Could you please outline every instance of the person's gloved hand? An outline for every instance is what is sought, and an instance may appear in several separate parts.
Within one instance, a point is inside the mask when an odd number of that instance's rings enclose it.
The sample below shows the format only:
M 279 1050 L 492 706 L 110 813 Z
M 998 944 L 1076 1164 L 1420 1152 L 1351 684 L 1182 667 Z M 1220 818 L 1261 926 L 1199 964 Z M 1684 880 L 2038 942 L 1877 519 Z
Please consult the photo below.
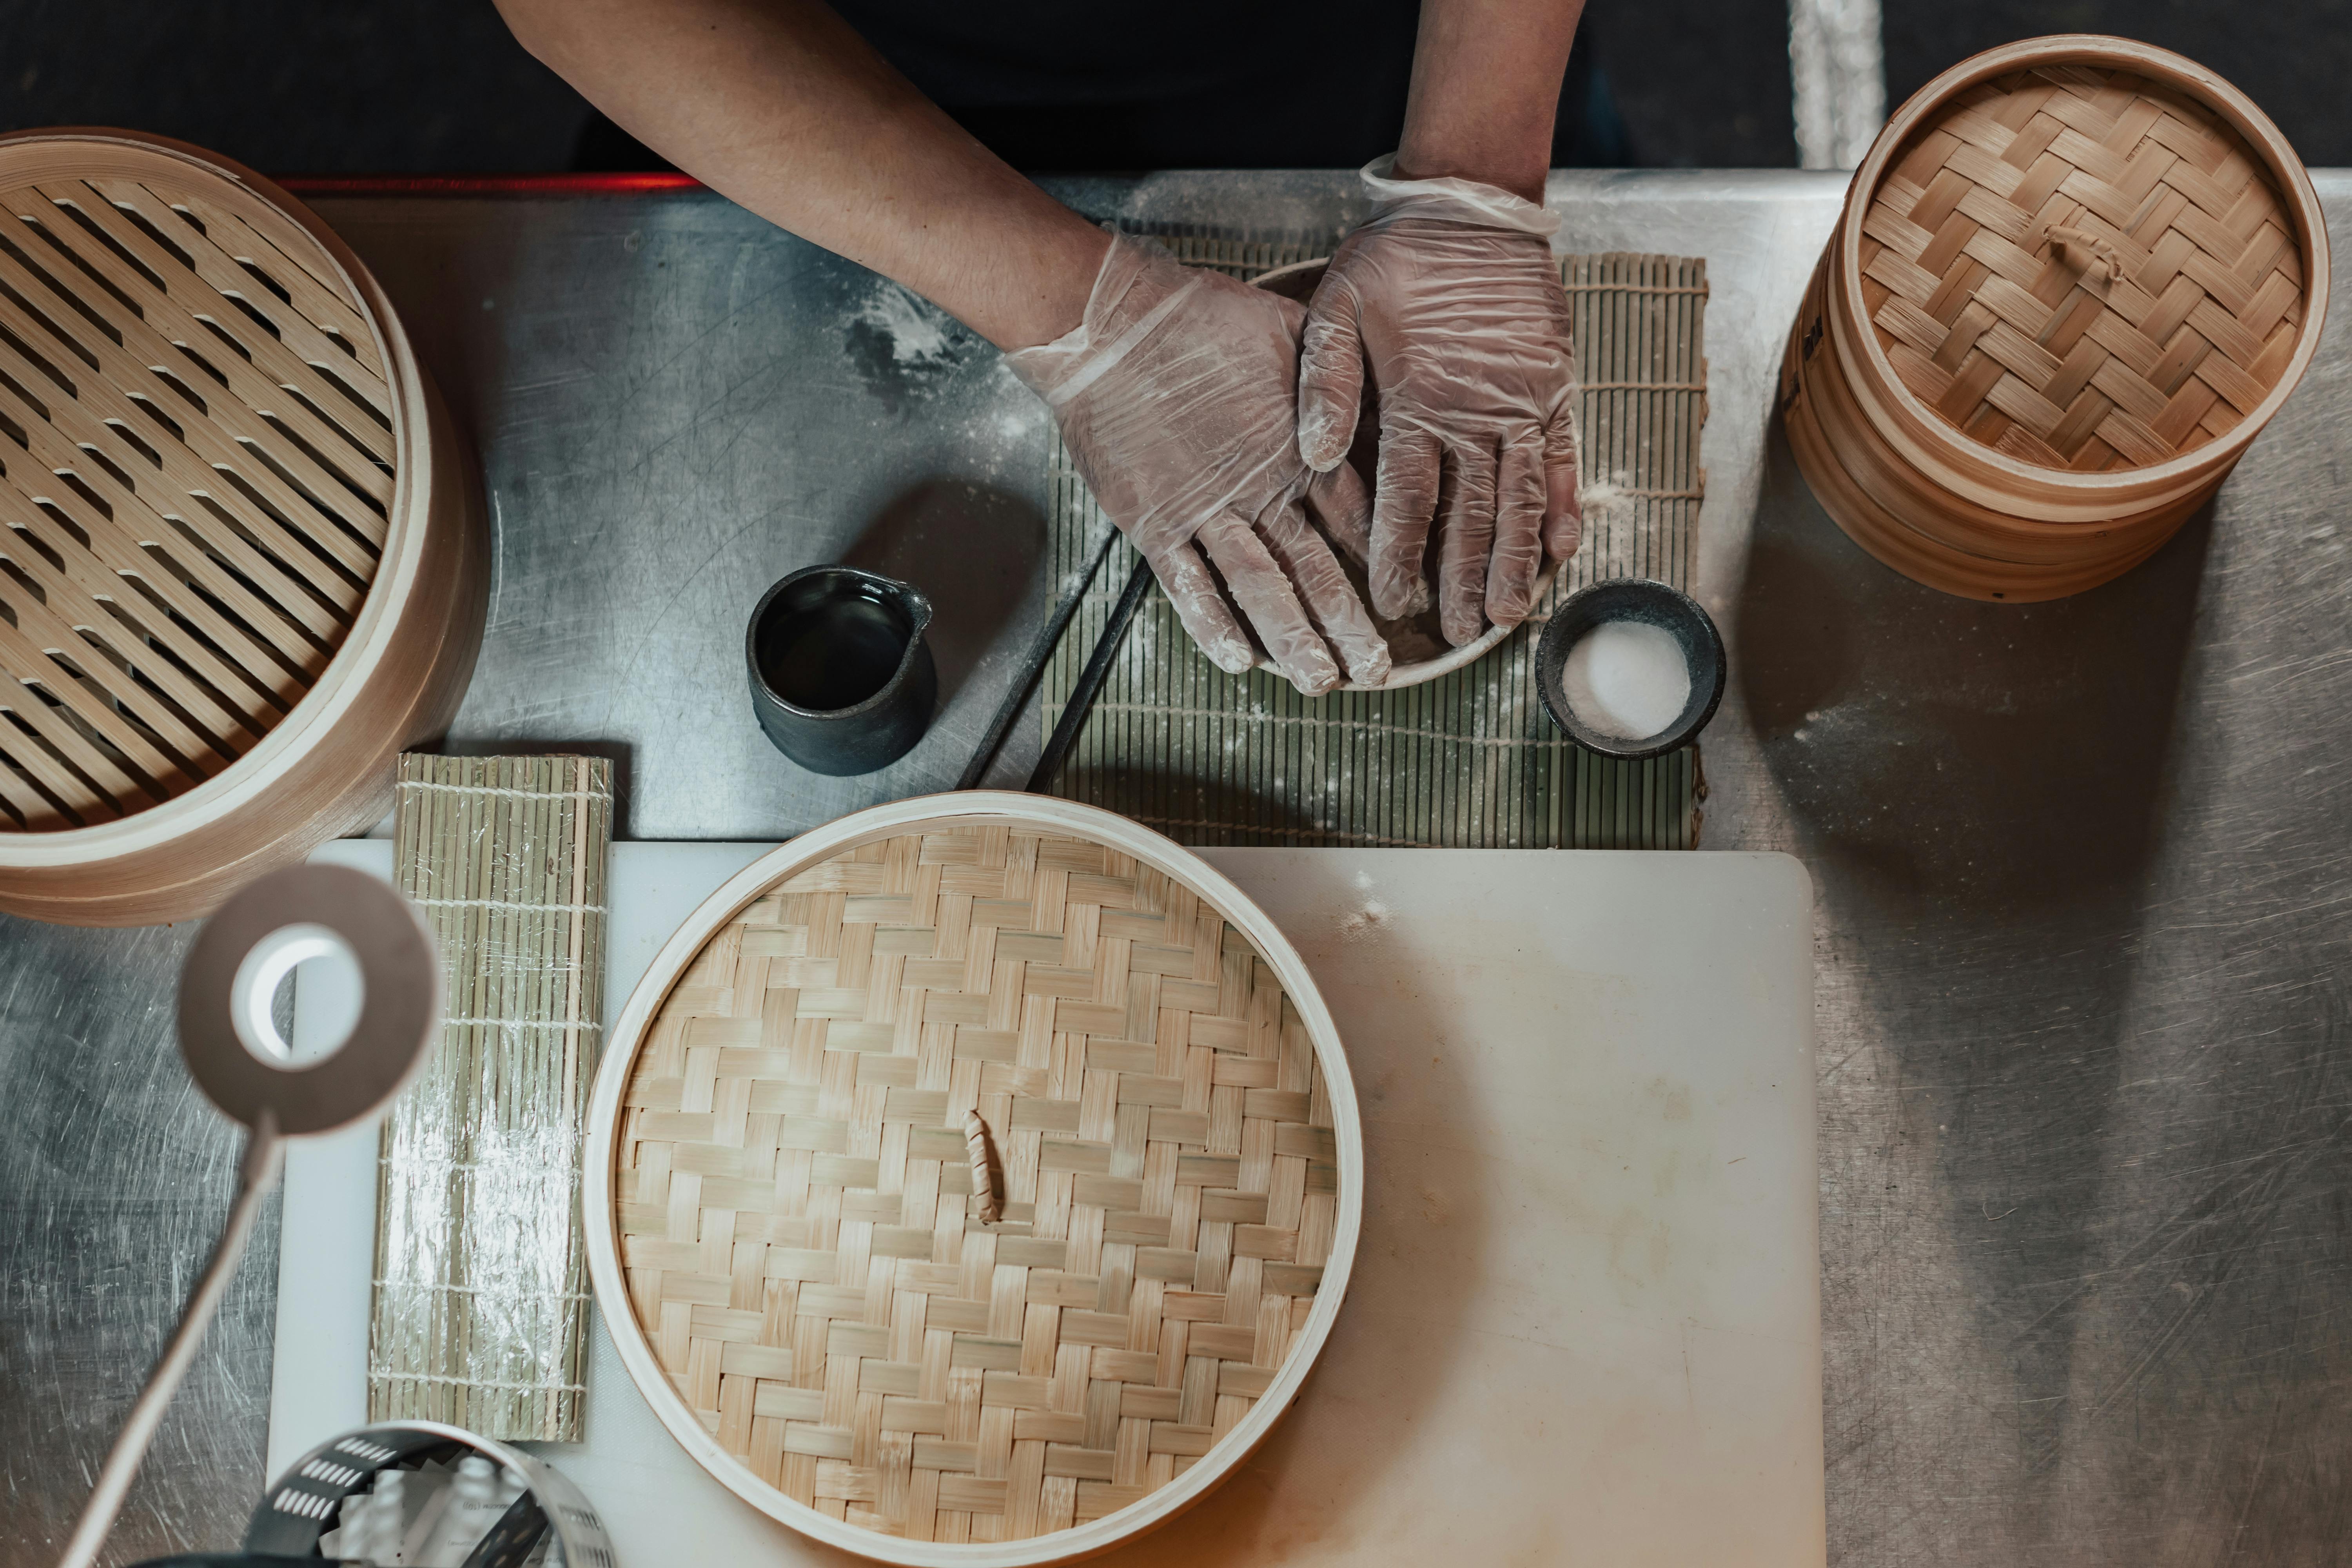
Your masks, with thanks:
M 1498 188 L 1460 179 L 1392 179 L 1393 156 L 1376 161 L 1362 174 L 1376 212 L 1342 242 L 1309 306 L 1299 392 L 1299 446 L 1306 461 L 1318 471 L 1340 472 L 1356 427 L 1367 361 L 1380 400 L 1380 447 L 1368 567 L 1374 609 L 1398 618 L 1429 607 L 1424 560 L 1431 521 L 1443 504 L 1436 598 L 1444 636 L 1456 647 L 1477 638 L 1486 621 L 1511 627 L 1529 614 L 1544 553 L 1563 562 L 1574 554 L 1581 531 L 1574 407 L 1578 390 L 1568 303 L 1549 243 L 1558 216 Z
M 1360 554 L 1366 542 L 1370 500 L 1351 469 L 1311 472 L 1300 456 L 1296 426 L 1297 342 L 1305 312 L 1296 303 L 1177 262 L 1159 248 L 1119 237 L 1111 241 L 1079 326 L 1054 342 L 1010 353 L 1006 363 L 1055 412 L 1074 460 L 1103 508 L 1151 565 L 1189 632 L 1218 667 L 1236 674 L 1253 664 L 1255 653 L 1219 587 L 1218 577 L 1283 674 L 1309 695 L 1331 689 L 1345 674 L 1362 684 L 1379 684 L 1390 669 L 1390 651 L 1328 545 L 1307 521 L 1302 500 L 1344 546 Z

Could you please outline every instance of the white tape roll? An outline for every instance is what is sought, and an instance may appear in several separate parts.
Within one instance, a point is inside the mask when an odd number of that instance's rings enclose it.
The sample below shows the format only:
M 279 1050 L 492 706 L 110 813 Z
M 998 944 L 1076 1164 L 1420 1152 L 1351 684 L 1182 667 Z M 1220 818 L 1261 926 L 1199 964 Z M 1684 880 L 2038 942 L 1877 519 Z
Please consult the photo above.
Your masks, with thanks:
M 430 934 L 414 908 L 387 884 L 347 867 L 298 866 L 272 872 L 237 893 L 207 921 L 184 964 L 179 997 L 179 1037 L 190 1074 L 220 1110 L 250 1127 L 267 1111 L 279 1136 L 326 1132 L 361 1120 L 382 1108 L 414 1075 L 436 1035 L 440 1014 L 440 976 Z M 364 1003 L 348 1037 L 331 1055 L 299 1065 L 290 1062 L 268 1013 L 277 984 L 295 965 L 340 942 L 360 968 Z

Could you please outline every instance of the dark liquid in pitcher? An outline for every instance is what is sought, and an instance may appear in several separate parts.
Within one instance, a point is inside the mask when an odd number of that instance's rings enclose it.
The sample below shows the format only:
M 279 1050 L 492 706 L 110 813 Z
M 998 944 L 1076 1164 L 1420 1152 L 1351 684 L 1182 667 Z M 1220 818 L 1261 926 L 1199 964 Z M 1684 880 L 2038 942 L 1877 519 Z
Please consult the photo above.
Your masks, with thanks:
M 856 592 L 847 592 L 782 617 L 767 630 L 760 647 L 760 672 L 772 689 L 787 701 L 804 710 L 823 711 L 851 708 L 877 693 L 897 671 L 908 647 L 908 625 L 895 607 Z

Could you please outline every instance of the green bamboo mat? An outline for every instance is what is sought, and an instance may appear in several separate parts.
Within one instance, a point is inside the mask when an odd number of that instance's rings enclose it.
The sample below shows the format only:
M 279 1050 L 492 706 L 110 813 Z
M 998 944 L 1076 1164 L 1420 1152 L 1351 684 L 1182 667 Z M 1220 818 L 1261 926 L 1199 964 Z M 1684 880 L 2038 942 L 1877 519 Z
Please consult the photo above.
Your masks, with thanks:
M 1529 622 L 1471 668 L 1412 689 L 1307 699 L 1269 670 L 1231 677 L 1201 657 L 1157 587 L 1139 608 L 1052 792 L 1117 811 L 1188 844 L 1643 848 L 1696 847 L 1704 787 L 1696 747 L 1638 763 L 1600 757 L 1565 740 L 1540 707 L 1533 656 L 1552 604 L 1595 580 L 1640 575 L 1688 588 L 1696 567 L 1697 517 L 1705 483 L 1698 453 L 1706 412 L 1703 259 L 1614 254 L 1563 258 L 1580 363 L 1586 519 L 1582 548 Z M 1087 591 L 1045 672 L 1043 725 L 1050 735 L 1138 558 L 1121 538 Z M 1058 581 L 1074 580 L 1107 523 L 1056 437 L 1050 453 L 1049 544 Z M 1247 277 L 1330 251 L 1337 237 L 1265 241 L 1182 231 L 1160 235 L 1181 259 Z
M 370 1421 L 435 1419 L 502 1440 L 580 1441 L 587 1343 L 588 1285 L 577 1198 L 583 1121 L 601 1031 L 607 863 L 612 832 L 611 762 L 587 757 L 446 757 L 403 755 L 395 806 L 395 882 L 425 912 L 443 966 L 444 1012 L 439 1046 L 386 1117 L 381 1132 L 376 1260 L 368 1384 Z

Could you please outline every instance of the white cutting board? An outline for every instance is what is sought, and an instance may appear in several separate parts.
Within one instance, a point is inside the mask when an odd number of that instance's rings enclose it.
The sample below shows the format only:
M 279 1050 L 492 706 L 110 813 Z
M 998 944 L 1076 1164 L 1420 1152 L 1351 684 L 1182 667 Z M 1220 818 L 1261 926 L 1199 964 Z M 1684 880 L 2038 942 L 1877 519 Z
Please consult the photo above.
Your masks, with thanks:
M 1339 1024 L 1362 1106 L 1369 1190 L 1355 1280 L 1319 1366 L 1273 1436 L 1224 1487 L 1162 1531 L 1099 1561 L 1118 1564 L 1426 1563 L 1820 1566 L 1824 1563 L 1810 880 L 1787 856 L 1706 853 L 1210 849 L 1203 856 L 1255 899 L 1300 949 Z M 370 1128 L 292 1145 L 288 1161 L 268 1466 L 273 1477 L 310 1445 L 362 1423 L 376 1137 Z M 741 1504 L 690 1460 L 650 1415 L 600 1328 L 593 1337 L 585 1445 L 540 1446 L 594 1501 L 627 1567 L 853 1563 Z M 657 948 L 702 899 L 767 845 L 619 844 L 611 865 L 608 1019 Z M 296 1048 L 346 999 L 317 984 L 297 994 Z M 347 839 L 316 857 L 389 875 L 390 843 Z

